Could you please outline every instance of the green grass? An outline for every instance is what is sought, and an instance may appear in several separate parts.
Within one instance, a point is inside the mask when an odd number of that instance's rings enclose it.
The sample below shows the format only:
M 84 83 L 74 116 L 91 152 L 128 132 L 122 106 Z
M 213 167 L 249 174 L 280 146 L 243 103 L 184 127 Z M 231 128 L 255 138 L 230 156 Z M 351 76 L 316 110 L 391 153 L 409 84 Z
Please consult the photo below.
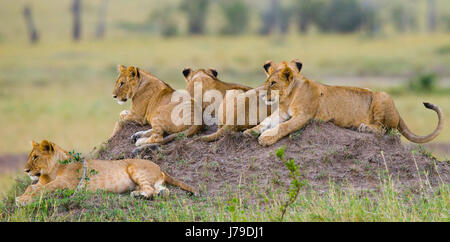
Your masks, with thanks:
M 430 67 L 450 64 L 450 56 L 436 54 L 435 49 L 450 41 L 450 35 L 420 36 L 399 36 L 388 39 L 362 40 L 356 35 L 343 36 L 331 35 L 312 35 L 310 36 L 290 36 L 276 44 L 274 37 L 245 36 L 236 38 L 224 38 L 215 36 L 199 37 L 179 37 L 167 40 L 157 37 L 135 36 L 128 38 L 83 42 L 76 44 L 66 41 L 42 43 L 35 46 L 29 46 L 19 41 L 0 43 L 2 54 L 0 61 L 0 112 L 1 132 L 4 138 L 0 142 L 0 153 L 28 152 L 30 140 L 49 139 L 68 149 L 75 149 L 86 152 L 106 139 L 110 134 L 121 110 L 128 108 L 129 104 L 122 107 L 112 100 L 111 95 L 116 75 L 116 64 L 136 65 L 155 74 L 176 88 L 185 88 L 185 83 L 180 71 L 187 66 L 196 67 L 213 67 L 218 69 L 220 78 L 225 81 L 239 82 L 253 86 L 260 85 L 266 78 L 261 66 L 266 59 L 287 60 L 298 57 L 304 60 L 304 72 L 309 78 L 328 83 L 326 75 L 354 75 L 364 73 L 376 75 L 386 75 L 391 74 L 392 63 L 385 58 L 402 58 L 406 69 L 396 68 L 395 73 L 400 75 L 406 70 L 413 70 L 418 67 Z M 436 122 L 434 114 L 423 108 L 421 101 L 428 101 L 439 105 L 444 111 L 446 119 L 450 119 L 450 112 L 447 104 L 450 100 L 450 95 L 419 94 L 409 93 L 393 97 L 400 111 L 412 130 L 420 134 L 424 134 L 432 130 Z M 450 132 L 443 132 L 435 142 L 450 142 Z M 387 65 L 389 68 L 377 70 L 372 69 L 378 65 Z M 378 85 L 377 90 L 386 90 Z M 449 127 L 447 123 L 444 131 Z M 368 58 L 372 59 L 365 63 Z
M 102 191 L 92 192 L 80 192 L 72 197 L 73 191 L 63 190 L 35 199 L 33 203 L 24 207 L 16 207 L 14 203 L 14 197 L 22 193 L 29 181 L 23 178 L 19 178 L 15 186 L 0 203 L 0 221 L 279 221 L 280 213 L 287 198 L 286 193 L 283 189 L 271 187 L 267 188 L 259 188 L 255 186 L 248 192 L 232 192 L 226 189 L 223 193 L 223 197 L 211 197 L 205 196 L 193 197 L 177 192 L 166 199 L 159 197 L 149 200 L 131 197 L 127 194 L 113 194 Z M 311 189 L 303 189 L 294 203 L 288 207 L 283 221 L 442 221 L 449 222 L 450 190 L 449 185 L 442 185 L 433 192 L 427 191 L 398 191 L 388 179 L 380 179 L 379 191 L 356 191 L 350 187 L 339 187 L 330 182 L 330 189 L 324 192 L 317 192 Z

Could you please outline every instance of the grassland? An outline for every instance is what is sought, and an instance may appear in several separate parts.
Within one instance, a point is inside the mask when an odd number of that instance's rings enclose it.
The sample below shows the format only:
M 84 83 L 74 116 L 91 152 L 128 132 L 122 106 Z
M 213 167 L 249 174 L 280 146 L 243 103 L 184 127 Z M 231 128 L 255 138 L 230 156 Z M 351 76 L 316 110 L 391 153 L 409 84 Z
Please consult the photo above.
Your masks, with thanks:
M 373 75 L 399 75 L 397 85 L 407 78 L 402 68 L 395 68 L 391 66 L 394 59 L 400 58 L 407 71 L 413 73 L 416 68 L 436 68 L 450 62 L 450 56 L 437 54 L 436 50 L 450 41 L 450 35 L 397 37 L 387 40 L 369 40 L 361 41 L 358 36 L 331 36 L 289 36 L 280 44 L 274 45 L 274 39 L 249 36 L 229 39 L 216 37 L 177 38 L 166 40 L 155 37 L 80 43 L 74 44 L 70 42 L 54 43 L 43 43 L 36 46 L 29 46 L 23 43 L 0 43 L 2 54 L 0 61 L 0 101 L 1 123 L 0 132 L 4 138 L 0 142 L 0 153 L 26 152 L 31 139 L 39 140 L 45 138 L 51 139 L 70 149 L 74 148 L 86 152 L 104 140 L 110 133 L 119 112 L 128 106 L 121 107 L 112 101 L 111 94 L 116 75 L 116 64 L 122 64 L 139 66 L 155 74 L 176 88 L 183 88 L 185 83 L 180 72 L 184 66 L 199 67 L 214 67 L 218 69 L 220 77 L 226 81 L 242 82 L 252 86 L 260 85 L 265 80 L 261 65 L 266 59 L 281 60 L 299 57 L 304 60 L 305 75 L 328 84 L 326 77 L 330 75 L 342 76 L 366 73 Z M 412 94 L 395 97 L 396 104 L 411 129 L 421 134 L 431 131 L 436 121 L 435 115 L 421 107 L 421 101 L 428 101 L 436 104 L 443 108 L 446 115 L 450 115 L 448 103 L 450 95 Z M 444 132 L 435 142 L 450 142 L 450 133 Z M 388 90 L 382 87 L 374 87 L 380 90 Z M 353 63 L 346 66 L 342 63 Z
M 8 197 L 0 202 L 0 221 L 152 221 L 279 221 L 283 205 L 286 200 L 286 191 L 280 189 L 255 187 L 249 192 L 245 193 L 231 192 L 225 189 L 221 198 L 203 196 L 199 197 L 193 197 L 181 193 L 171 194 L 169 198 L 155 197 L 153 201 L 131 197 L 126 194 L 120 195 L 100 191 L 92 192 L 80 192 L 73 196 L 73 191 L 67 190 L 61 190 L 51 195 L 47 194 L 25 207 L 17 208 L 14 203 L 14 197 L 21 193 L 29 182 L 28 178 L 18 178 L 14 188 L 9 192 Z M 424 190 L 413 192 L 401 192 L 396 189 L 390 179 L 380 177 L 379 191 L 356 191 L 350 187 L 339 187 L 330 182 L 330 189 L 324 193 L 306 189 L 301 191 L 296 201 L 288 207 L 283 221 L 438 221 L 449 222 L 450 218 L 448 209 L 450 204 L 449 185 L 441 185 L 434 193 Z M 253 200 L 257 196 L 257 202 L 248 202 Z
M 123 3 L 111 1 L 106 39 L 96 40 L 92 37 L 99 1 L 85 1 L 84 33 L 83 40 L 77 44 L 70 40 L 68 10 L 71 1 L 54 1 L 44 0 L 33 6 L 41 33 L 41 42 L 36 45 L 28 44 L 21 12 L 24 1 L 1 1 L 0 18 L 0 114 L 0 154 L 28 152 L 30 140 L 50 139 L 68 150 L 74 149 L 86 153 L 109 137 L 120 111 L 129 108 L 129 104 L 120 106 L 112 100 L 111 94 L 116 75 L 116 64 L 135 65 L 153 73 L 176 88 L 184 88 L 185 84 L 180 71 L 187 66 L 195 68 L 213 67 L 217 69 L 222 80 L 244 83 L 255 87 L 266 79 L 261 65 L 268 59 L 278 61 L 299 58 L 304 61 L 304 74 L 310 78 L 332 85 L 332 77 L 362 77 L 365 81 L 373 77 L 384 77 L 393 81 L 392 85 L 402 89 L 406 80 L 423 71 L 435 72 L 442 78 L 450 76 L 450 34 L 432 34 L 418 33 L 406 35 L 389 34 L 372 39 L 360 34 L 344 35 L 322 34 L 275 36 L 263 37 L 251 35 L 238 37 L 208 36 L 190 37 L 182 36 L 166 39 L 157 36 L 132 33 L 116 26 L 123 21 L 138 23 L 144 21 L 155 4 L 151 1 L 144 1 L 137 5 L 135 0 L 129 2 L 126 7 L 131 14 L 123 14 Z M 232 194 L 225 200 L 211 200 L 207 198 L 178 197 L 167 201 L 161 199 L 151 202 L 105 193 L 83 194 L 71 199 L 63 192 L 23 209 L 13 208 L 12 198 L 21 192 L 27 182 L 22 180 L 16 184 L 13 178 L 18 174 L 0 174 L 0 195 L 8 198 L 0 204 L 0 221 L 55 221 L 62 220 L 85 221 L 99 220 L 208 221 L 275 221 L 283 196 L 283 191 L 276 191 L 261 200 L 264 206 L 249 209 L 245 199 Z M 322 195 L 309 190 L 299 198 L 287 214 L 286 220 L 345 221 L 449 221 L 449 199 L 448 186 L 440 187 L 440 194 L 399 194 L 381 183 L 382 192 L 362 194 L 337 188 Z M 450 143 L 450 97 L 448 93 L 420 94 L 403 91 L 401 95 L 393 92 L 396 105 L 411 130 L 419 134 L 431 132 L 437 122 L 435 114 L 423 108 L 421 101 L 428 101 L 441 107 L 447 121 L 442 134 L 432 143 Z M 388 87 L 371 83 L 370 88 L 391 92 Z M 363 82 L 345 84 L 367 87 Z M 74 214 L 67 212 L 72 205 Z M 440 156 L 448 160 L 448 153 Z M 184 206 L 195 203 L 200 206 Z

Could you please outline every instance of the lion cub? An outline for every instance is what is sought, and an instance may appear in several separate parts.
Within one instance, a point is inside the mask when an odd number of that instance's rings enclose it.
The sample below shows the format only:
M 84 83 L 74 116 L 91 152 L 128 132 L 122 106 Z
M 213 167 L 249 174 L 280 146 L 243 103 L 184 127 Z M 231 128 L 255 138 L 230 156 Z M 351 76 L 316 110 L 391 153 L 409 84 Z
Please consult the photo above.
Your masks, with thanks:
M 201 107 L 197 107 L 192 98 L 184 99 L 177 99 L 177 101 L 172 101 L 175 90 L 167 84 L 151 74 L 132 66 L 127 68 L 123 65 L 119 65 L 119 75 L 117 79 L 113 93 L 113 98 L 117 100 L 120 105 L 130 99 L 132 100 L 131 109 L 122 111 L 120 115 L 120 121 L 116 123 L 113 136 L 120 126 L 121 121 L 133 121 L 142 124 L 150 124 L 152 128 L 148 130 L 138 132 L 131 137 L 137 147 L 132 153 L 140 152 L 142 148 L 152 144 L 166 143 L 178 137 L 180 132 L 185 136 L 190 136 L 201 130 L 201 120 L 199 125 L 194 124 L 194 109 L 198 109 L 201 115 Z M 183 111 L 177 112 L 173 115 L 174 110 L 191 110 L 185 116 Z M 163 137 L 165 133 L 173 135 Z
M 437 113 L 439 120 L 437 128 L 430 134 L 426 136 L 417 136 L 409 130 L 405 122 L 400 116 L 391 97 L 384 92 L 376 92 L 366 89 L 353 87 L 331 86 L 320 84 L 296 74 L 286 62 L 281 70 L 271 70 L 264 85 L 267 95 L 263 98 L 268 105 L 278 103 L 278 109 L 257 126 L 244 132 L 248 136 L 259 135 L 259 144 L 264 145 L 270 145 L 293 132 L 302 128 L 312 119 L 322 120 L 326 122 L 330 121 L 341 127 L 356 128 L 361 132 L 367 132 L 382 133 L 391 129 L 397 129 L 409 140 L 416 143 L 423 143 L 431 141 L 439 134 L 443 126 L 443 114 L 438 106 L 428 103 L 424 103 L 425 107 L 433 110 Z
M 219 127 L 216 132 L 209 135 L 202 136 L 201 139 L 208 142 L 217 140 L 227 131 L 242 131 L 253 127 L 261 122 L 269 115 L 271 115 L 272 111 L 277 109 L 277 104 L 271 105 L 266 105 L 262 98 L 265 94 L 264 85 L 250 90 L 244 93 L 236 91 L 228 91 L 218 110 L 218 119 Z M 271 61 L 266 61 L 263 67 L 267 75 L 272 72 L 280 69 L 284 67 L 284 63 L 274 63 Z M 297 75 L 300 73 L 302 68 L 302 64 L 299 60 L 295 59 L 288 63 Z
M 17 205 L 24 205 L 31 202 L 32 198 L 39 195 L 44 191 L 53 191 L 57 189 L 75 189 L 78 185 L 84 169 L 88 173 L 93 170 L 95 171 L 93 175 L 89 175 L 89 179 L 86 183 L 86 189 L 93 191 L 100 189 L 116 193 L 121 193 L 133 190 L 131 196 L 142 196 L 146 198 L 150 198 L 155 195 L 168 190 L 162 185 L 166 183 L 177 186 L 187 191 L 195 194 L 196 190 L 192 187 L 174 178 L 162 171 L 158 165 L 148 160 L 136 159 L 115 160 L 111 161 L 107 160 L 85 160 L 86 169 L 83 168 L 83 162 L 73 162 L 66 164 L 62 162 L 70 158 L 68 152 L 51 142 L 44 140 L 40 144 L 32 141 L 32 149 L 28 157 L 27 163 L 25 167 L 25 171 L 36 184 L 30 185 L 26 190 L 23 195 L 16 198 Z

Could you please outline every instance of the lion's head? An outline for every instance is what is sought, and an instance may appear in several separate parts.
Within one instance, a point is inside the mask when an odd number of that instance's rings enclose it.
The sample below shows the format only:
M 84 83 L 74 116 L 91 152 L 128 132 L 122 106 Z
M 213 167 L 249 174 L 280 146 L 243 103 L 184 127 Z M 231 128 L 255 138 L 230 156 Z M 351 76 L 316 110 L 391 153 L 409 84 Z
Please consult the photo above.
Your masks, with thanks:
M 119 75 L 117 78 L 115 86 L 112 94 L 114 99 L 117 99 L 117 102 L 122 105 L 124 103 L 129 99 L 132 98 L 138 83 L 139 83 L 140 76 L 139 69 L 135 67 L 131 66 L 128 67 L 121 65 L 118 66 Z
M 203 93 L 207 90 L 218 89 L 217 84 L 221 81 L 216 77 L 218 76 L 218 72 L 214 69 L 211 68 L 207 69 L 203 69 L 193 70 L 190 68 L 185 68 L 182 72 L 187 84 L 186 90 L 193 96 L 194 94 L 194 83 L 201 83 L 202 85 L 202 93 Z
M 41 176 L 48 175 L 53 172 L 54 167 L 56 162 L 54 158 L 55 155 L 59 149 L 55 144 L 44 139 L 40 144 L 33 141 L 31 142 L 32 146 L 32 150 L 29 154 L 27 162 L 24 170 L 29 176 L 33 182 L 37 182 Z
M 295 59 L 288 63 L 287 62 L 275 63 L 271 61 L 267 61 L 263 66 L 267 74 L 267 78 L 263 89 L 267 90 L 267 94 L 262 97 L 267 105 L 272 105 L 277 103 L 281 99 L 289 94 L 293 86 L 294 80 L 298 80 L 302 77 L 300 73 L 303 65 L 299 60 Z

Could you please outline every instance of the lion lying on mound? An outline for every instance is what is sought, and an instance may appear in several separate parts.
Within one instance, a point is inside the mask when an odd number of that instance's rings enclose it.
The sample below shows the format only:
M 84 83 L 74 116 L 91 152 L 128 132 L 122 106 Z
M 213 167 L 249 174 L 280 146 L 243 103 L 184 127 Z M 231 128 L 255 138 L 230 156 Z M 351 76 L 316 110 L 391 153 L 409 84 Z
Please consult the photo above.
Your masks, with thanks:
M 222 96 L 223 98 L 228 90 L 238 90 L 247 91 L 252 88 L 244 85 L 229 83 L 221 81 L 218 77 L 218 72 L 214 69 L 203 69 L 193 70 L 190 68 L 185 68 L 182 72 L 184 76 L 187 83 L 186 91 L 196 100 L 202 102 L 202 108 L 203 114 L 204 124 L 210 125 L 216 123 L 217 119 L 216 112 L 219 106 L 222 102 Z M 194 90 L 200 83 L 201 85 L 201 90 Z M 209 115 L 205 115 L 206 112 Z
M 266 91 L 265 91 L 263 86 L 256 88 L 248 91 L 244 93 L 240 92 L 228 92 L 225 97 L 218 110 L 218 118 L 219 128 L 215 133 L 200 137 L 204 141 L 214 141 L 218 139 L 223 135 L 225 131 L 242 131 L 253 127 L 262 121 L 276 109 L 276 105 L 266 105 L 264 101 L 261 98 Z M 275 70 L 278 70 L 284 67 L 283 63 L 274 63 L 271 61 L 266 61 L 263 67 L 267 75 Z M 300 74 L 302 64 L 299 60 L 295 59 L 288 63 L 296 74 Z M 228 105 L 233 105 L 234 109 L 227 109 Z M 241 119 L 238 123 L 238 115 L 242 115 Z M 253 105 L 249 104 L 253 101 Z
M 138 148 L 133 152 L 138 152 L 147 145 L 151 144 L 160 143 L 164 144 L 174 139 L 180 135 L 179 132 L 185 136 L 190 136 L 201 130 L 201 125 L 195 125 L 194 120 L 194 109 L 199 107 L 195 107 L 195 102 L 191 97 L 189 101 L 172 101 L 172 95 L 176 91 L 167 84 L 151 74 L 132 66 L 127 68 L 123 65 L 119 65 L 119 73 L 113 93 L 113 98 L 117 100 L 120 105 L 130 99 L 132 100 L 131 111 L 125 110 L 120 113 L 120 120 L 116 125 L 113 135 L 116 133 L 122 121 L 133 121 L 142 124 L 150 124 L 152 128 L 146 131 L 137 132 L 132 138 Z M 191 110 L 189 117 L 184 117 L 176 116 L 177 121 L 172 118 L 172 112 L 175 107 Z M 163 138 L 164 133 L 173 134 Z M 183 122 L 185 121 L 190 118 L 189 122 Z
M 94 171 L 94 175 L 89 175 L 89 180 L 86 185 L 86 189 L 93 191 L 100 189 L 116 193 L 121 193 L 134 190 L 131 194 L 133 196 L 142 196 L 146 198 L 150 198 L 154 195 L 168 191 L 162 184 L 166 183 L 177 186 L 187 191 L 195 194 L 196 190 L 192 187 L 172 177 L 166 173 L 160 170 L 159 166 L 151 161 L 139 159 L 131 159 L 107 161 L 99 160 L 85 160 L 86 168 L 83 168 L 83 162 L 73 162 L 65 164 L 63 162 L 70 158 L 69 154 L 54 143 L 44 140 L 39 144 L 33 141 L 32 144 L 32 150 L 29 155 L 27 163 L 25 167 L 25 171 L 36 184 L 29 186 L 21 197 L 16 197 L 16 203 L 19 205 L 24 205 L 32 201 L 33 197 L 38 196 L 44 191 L 53 191 L 57 189 L 75 189 L 79 185 L 83 170 L 87 173 Z
M 437 128 L 430 134 L 426 136 L 417 136 L 410 131 L 398 112 L 391 97 L 384 92 L 375 92 L 367 89 L 352 87 L 330 86 L 314 82 L 296 74 L 286 62 L 281 70 L 272 70 L 269 75 L 264 85 L 267 95 L 263 98 L 268 106 L 278 101 L 278 109 L 257 126 L 244 132 L 248 136 L 259 135 L 259 143 L 264 146 L 273 144 L 285 136 L 304 127 L 312 119 L 330 121 L 339 126 L 357 128 L 361 132 L 383 133 L 391 129 L 397 129 L 409 140 L 416 143 L 423 143 L 431 141 L 439 134 L 443 126 L 443 117 L 440 108 L 430 103 L 424 103 L 425 107 L 437 112 L 439 120 Z

